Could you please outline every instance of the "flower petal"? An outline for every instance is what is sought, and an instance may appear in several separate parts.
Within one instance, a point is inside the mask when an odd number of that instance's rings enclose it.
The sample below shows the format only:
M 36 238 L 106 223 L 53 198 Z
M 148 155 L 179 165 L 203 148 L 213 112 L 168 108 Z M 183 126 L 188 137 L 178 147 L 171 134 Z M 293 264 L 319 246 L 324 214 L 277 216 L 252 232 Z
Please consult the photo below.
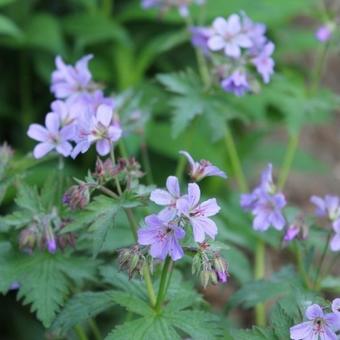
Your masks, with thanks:
M 330 242 L 330 248 L 331 250 L 337 252 L 335 251 L 340 251 L 340 233 L 338 233 L 334 235 Z
M 208 218 L 202 217 L 194 217 L 196 218 L 191 218 L 190 221 L 192 225 L 194 234 L 194 238 L 196 242 L 203 242 L 206 234 L 212 238 L 213 240 L 217 234 L 218 230 L 216 225 L 214 221 Z M 203 233 L 203 240 L 202 237 L 202 231 Z
M 199 210 L 202 216 L 203 216 L 207 217 L 216 215 L 220 210 L 221 209 L 217 202 L 215 198 L 202 202 L 197 208 L 197 210 Z
M 37 159 L 44 157 L 45 155 L 54 149 L 54 145 L 49 143 L 40 143 L 36 145 L 33 151 L 33 156 Z
M 313 304 L 306 309 L 305 313 L 306 317 L 310 320 L 313 320 L 317 318 L 323 318 L 324 314 L 321 307 L 319 305 L 315 304 Z
M 111 124 L 113 111 L 111 107 L 107 105 L 103 104 L 101 105 L 99 105 L 99 106 L 96 113 L 97 120 L 103 125 L 106 127 L 107 127 Z
M 159 205 L 168 205 L 172 204 L 173 200 L 173 198 L 170 194 L 170 193 L 165 190 L 161 189 L 155 189 L 155 190 L 151 192 L 150 199 L 150 200 Z
M 224 35 L 227 33 L 228 33 L 228 22 L 222 17 L 217 17 L 214 21 L 212 25 L 213 29 L 219 34 L 223 36 Z
M 180 154 L 186 157 L 190 165 L 190 166 L 192 170 L 195 166 L 195 162 L 191 155 L 186 151 L 179 151 Z
M 304 322 L 294 326 L 290 328 L 290 338 L 294 340 L 309 339 L 311 339 L 311 337 L 313 333 L 313 323 L 309 321 L 308 322 Z
M 218 36 L 213 36 L 208 40 L 207 45 L 208 46 L 210 50 L 214 51 L 218 51 L 224 48 L 226 44 L 226 43 L 222 37 Z
M 48 113 L 46 116 L 45 120 L 45 124 L 47 128 L 47 130 L 53 133 L 57 133 L 59 132 L 60 124 L 60 117 L 55 113 Z
M 111 146 L 111 142 L 107 139 L 102 139 L 96 142 L 96 149 L 97 153 L 101 156 L 104 156 L 110 153 Z
M 166 185 L 167 189 L 172 196 L 176 198 L 179 198 L 180 196 L 180 188 L 178 178 L 174 176 L 170 176 L 167 178 Z
M 195 207 L 198 203 L 200 199 L 200 190 L 199 186 L 195 183 L 189 183 L 188 188 L 188 193 L 187 197 L 189 205 L 191 208 Z
M 49 134 L 45 127 L 41 126 L 43 125 L 35 124 L 31 124 L 27 132 L 27 135 L 31 138 L 40 142 L 44 142 L 48 140 L 49 137 L 48 136 Z

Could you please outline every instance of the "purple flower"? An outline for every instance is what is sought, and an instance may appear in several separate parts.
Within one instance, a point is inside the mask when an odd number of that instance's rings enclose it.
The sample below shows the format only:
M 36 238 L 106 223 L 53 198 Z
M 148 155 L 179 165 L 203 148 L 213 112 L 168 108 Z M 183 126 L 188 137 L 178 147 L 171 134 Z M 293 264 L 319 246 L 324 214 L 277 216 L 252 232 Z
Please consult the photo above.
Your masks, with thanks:
M 245 71 L 235 70 L 229 77 L 224 79 L 221 81 L 221 85 L 224 91 L 233 93 L 237 96 L 242 96 L 251 89 L 250 88 L 247 78 L 247 76 Z
M 252 59 L 253 64 L 255 65 L 258 73 L 262 76 L 264 83 L 269 83 L 271 75 L 273 74 L 274 70 L 274 65 L 275 65 L 274 61 L 271 57 L 272 54 L 275 48 L 274 44 L 271 42 L 267 42 L 269 43 L 265 44 L 262 50 L 256 57 Z
M 248 36 L 252 43 L 252 45 L 250 49 L 251 54 L 258 54 L 258 53 L 266 43 L 267 39 L 265 35 L 266 31 L 266 25 L 262 23 L 256 23 L 251 20 L 248 16 L 243 13 L 242 14 L 243 32 Z
M 212 29 L 204 27 L 193 27 L 189 30 L 191 30 L 192 37 L 191 39 L 192 45 L 200 49 L 203 53 L 203 54 L 207 56 L 209 54 L 208 41 L 213 33 Z
M 184 253 L 182 248 L 179 243 L 179 240 L 185 236 L 185 231 L 174 221 L 164 220 L 160 219 L 158 215 L 151 215 L 145 218 L 145 222 L 147 226 L 138 230 L 138 243 L 142 245 L 150 245 L 150 255 L 155 258 L 163 260 L 169 255 L 175 261 L 183 257 Z
M 61 100 L 57 100 L 52 102 L 51 107 L 52 111 L 59 116 L 61 126 L 63 127 L 74 123 L 76 120 L 79 113 L 79 107 L 76 105 L 67 105 L 67 103 Z
M 203 242 L 205 238 L 205 233 L 213 239 L 214 239 L 217 233 L 217 227 L 214 221 L 208 217 L 213 216 L 219 212 L 220 208 L 217 203 L 215 198 L 199 203 L 200 197 L 200 190 L 199 186 L 195 183 L 190 183 L 188 186 L 188 194 L 177 200 L 177 208 L 180 213 L 187 217 L 193 229 L 194 238 L 195 242 Z
M 282 230 L 285 224 L 285 219 L 282 213 L 282 209 L 286 206 L 286 200 L 284 196 L 281 192 L 276 193 L 276 188 L 273 183 L 272 174 L 272 166 L 270 163 L 262 173 L 260 184 L 250 193 L 241 195 L 241 207 L 247 211 L 251 211 L 254 216 L 253 225 L 253 229 L 260 231 L 265 231 L 271 226 L 278 230 Z
M 312 196 L 310 200 L 316 207 L 315 214 L 320 217 L 327 217 L 332 221 L 336 220 L 336 219 L 340 218 L 340 200 L 338 196 L 329 195 L 325 195 L 325 197 L 323 198 L 316 196 Z
M 334 299 L 331 306 L 333 313 L 337 314 L 339 318 L 340 316 L 340 298 L 335 298 L 337 299 Z
M 103 104 L 98 107 L 95 116 L 92 116 L 88 111 L 84 113 L 83 117 L 79 119 L 77 129 L 76 146 L 72 152 L 71 156 L 74 158 L 80 153 L 85 153 L 90 148 L 91 144 L 96 143 L 96 149 L 99 155 L 104 156 L 109 153 L 113 143 L 119 140 L 122 135 L 122 131 L 120 127 L 113 124 L 113 111 L 111 107 Z
M 333 313 L 325 314 L 320 306 L 316 304 L 313 304 L 306 309 L 305 316 L 309 321 L 304 322 L 294 326 L 290 328 L 290 335 L 291 339 L 296 340 L 310 340 L 314 339 L 317 340 L 320 336 L 320 339 L 325 340 L 336 340 L 337 337 L 333 329 L 337 326 L 337 316 Z
M 333 25 L 329 24 L 327 24 L 320 26 L 315 32 L 315 38 L 321 42 L 325 42 L 329 40 L 330 40 L 331 37 L 333 32 Z
M 155 189 L 155 190 L 151 192 L 150 199 L 152 201 L 158 205 L 162 206 L 166 206 L 167 207 L 163 210 L 172 211 L 176 211 L 176 205 L 177 201 L 180 197 L 180 188 L 178 178 L 174 176 L 169 176 L 166 182 L 166 186 L 167 190 L 161 189 Z
M 295 239 L 298 235 L 300 231 L 300 228 L 295 224 L 293 224 L 288 227 L 284 236 L 283 241 L 286 243 L 288 243 Z
M 65 64 L 60 56 L 57 56 L 55 61 L 57 69 L 52 73 L 52 79 L 51 92 L 59 99 L 75 98 L 87 92 L 92 89 L 92 76 L 88 68 L 88 61 L 94 56 L 88 55 L 82 58 L 76 62 L 75 66 Z
M 188 152 L 184 151 L 180 151 L 179 153 L 183 155 L 187 158 L 188 161 L 190 166 L 190 170 L 189 174 L 192 179 L 196 181 L 199 181 L 206 177 L 211 176 L 216 176 L 221 177 L 226 179 L 227 178 L 226 174 L 217 167 L 213 165 L 208 161 L 204 160 L 200 160 L 199 162 L 195 161 L 194 160 Z
M 72 150 L 72 146 L 68 141 L 74 138 L 74 128 L 71 124 L 63 127 L 60 126 L 60 117 L 55 113 L 50 113 L 46 115 L 45 122 L 46 127 L 38 124 L 32 124 L 30 125 L 27 133 L 29 137 L 41 143 L 36 145 L 33 151 L 34 157 L 38 159 L 43 157 L 51 151 L 55 149 L 59 153 L 66 157 L 70 155 Z
M 235 58 L 239 58 L 241 55 L 241 48 L 250 48 L 252 45 L 250 38 L 244 33 L 242 31 L 241 21 L 239 15 L 233 13 L 227 20 L 221 17 L 215 19 L 212 25 L 214 31 L 212 35 L 208 41 L 208 47 L 213 51 L 217 51 L 224 50 L 225 55 Z
M 340 251 L 340 218 L 333 222 L 333 229 L 335 233 L 330 242 L 330 249 L 333 251 Z

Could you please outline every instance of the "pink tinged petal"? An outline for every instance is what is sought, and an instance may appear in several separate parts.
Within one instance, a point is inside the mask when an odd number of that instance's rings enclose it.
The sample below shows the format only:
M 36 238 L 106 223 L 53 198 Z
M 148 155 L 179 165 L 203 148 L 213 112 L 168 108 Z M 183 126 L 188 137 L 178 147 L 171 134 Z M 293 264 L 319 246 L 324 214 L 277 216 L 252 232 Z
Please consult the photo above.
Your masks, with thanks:
M 199 236 L 201 240 L 202 238 L 200 232 L 203 231 L 203 233 L 208 235 L 209 236 L 213 239 L 214 239 L 217 234 L 218 230 L 216 225 L 214 221 L 208 218 L 202 217 L 194 217 L 196 218 L 191 218 L 190 221 L 193 227 L 194 233 L 194 237 L 195 235 L 195 229 L 199 230 L 198 231 L 198 238 Z M 195 237 L 195 242 L 203 242 L 204 238 L 205 238 L 204 235 L 203 236 L 203 240 L 201 241 L 197 241 Z
M 340 233 L 336 234 L 335 234 L 332 238 L 330 242 L 330 248 L 331 250 L 337 252 L 335 251 L 340 251 Z
M 214 51 L 218 51 L 224 48 L 226 44 L 226 43 L 222 37 L 218 36 L 213 36 L 208 40 L 207 44 L 210 50 Z
M 231 57 L 236 58 L 240 57 L 241 53 L 240 47 L 237 44 L 233 43 L 229 43 L 225 45 L 225 50 L 224 50 L 226 55 Z
M 71 154 L 71 156 L 74 160 L 79 154 L 80 153 L 85 153 L 90 148 L 91 144 L 87 141 L 81 141 L 76 145 Z
M 58 145 L 57 144 L 56 150 L 60 155 L 61 153 L 64 157 L 68 157 L 71 154 L 72 150 L 72 145 L 68 142 L 64 142 Z
M 213 29 L 219 34 L 223 36 L 227 33 L 228 33 L 228 23 L 223 17 L 219 17 L 215 19 L 212 25 Z
M 40 143 L 36 145 L 33 151 L 33 156 L 37 159 L 44 157 L 45 155 L 54 149 L 54 145 L 49 143 Z
M 175 198 L 179 198 L 180 196 L 180 188 L 178 178 L 174 176 L 169 176 L 167 179 L 166 183 L 166 187 L 171 195 Z
M 75 68 L 78 73 L 77 77 L 80 83 L 84 86 L 86 86 L 91 79 L 91 74 L 88 68 L 88 63 L 93 57 L 93 55 L 87 55 L 82 58 L 76 63 Z
M 179 153 L 187 158 L 187 159 L 189 163 L 191 168 L 193 169 L 195 166 L 195 162 L 193 158 L 191 156 L 187 151 L 180 151 Z
M 187 197 L 188 196 L 181 198 L 176 201 L 176 207 L 180 213 L 181 213 L 187 216 L 189 215 L 191 207 Z
M 106 127 L 110 127 L 108 126 L 110 125 L 112 120 L 112 116 L 113 112 L 111 107 L 107 105 L 103 104 L 98 107 L 96 114 L 97 119 L 100 123 Z
M 176 238 L 174 236 L 169 239 L 168 248 L 169 254 L 174 262 L 178 260 L 184 256 L 184 253 L 182 248 Z
M 166 207 L 157 214 L 159 215 L 157 215 L 160 220 L 164 222 L 169 222 L 175 218 L 177 214 L 177 210 L 175 208 L 171 207 Z
M 214 198 L 212 199 L 210 199 L 201 203 L 195 210 L 199 211 L 201 216 L 203 216 L 207 217 L 216 215 L 220 210 L 220 206 L 217 203 L 216 199 Z
M 324 314 L 321 307 L 319 305 L 315 304 L 313 304 L 306 309 L 305 313 L 306 317 L 310 320 L 313 320 L 317 318 L 323 318 Z
M 49 134 L 45 127 L 41 126 L 43 125 L 35 124 L 31 124 L 29 127 L 27 134 L 29 137 L 35 140 L 42 142 L 44 142 L 48 140 L 48 136 Z
M 340 298 L 337 298 L 333 300 L 332 303 L 332 311 L 335 313 L 339 313 L 340 316 Z
M 57 133 L 59 132 L 60 124 L 60 119 L 58 115 L 54 113 L 48 113 L 46 116 L 45 120 L 45 124 L 47 128 L 47 130 L 53 133 Z
M 323 330 L 323 332 L 320 332 L 320 340 L 337 340 L 339 339 L 335 333 L 328 327 L 324 327 Z
M 204 176 L 216 176 L 221 177 L 226 179 L 227 177 L 227 175 L 217 167 L 212 165 L 208 165 L 205 169 Z
M 109 154 L 111 148 L 111 144 L 109 140 L 105 139 L 102 139 L 96 142 L 96 149 L 97 153 L 101 156 L 105 156 L 105 155 Z
M 157 240 L 156 234 L 157 235 L 154 229 L 147 227 L 143 227 L 145 228 L 140 228 L 137 232 L 138 239 L 138 243 L 142 245 L 150 245 L 158 241 Z
M 60 130 L 60 136 L 62 140 L 73 140 L 75 136 L 75 126 L 73 125 L 68 125 L 64 127 Z
M 198 203 L 200 199 L 200 190 L 199 186 L 195 183 L 189 183 L 188 188 L 188 193 L 187 197 L 189 205 L 191 208 L 195 207 Z
M 333 225 L 333 229 L 336 233 L 340 233 L 340 218 L 338 218 L 338 219 L 334 221 L 332 227 Z
M 122 134 L 122 129 L 120 127 L 114 126 L 110 126 L 108 130 L 108 136 L 111 141 L 115 142 L 119 140 L 121 138 Z
M 190 219 L 190 222 L 192 226 L 193 230 L 193 234 L 195 242 L 197 242 L 201 243 L 204 241 L 205 237 L 205 233 L 203 228 L 202 227 L 201 223 L 197 222 L 196 224 L 196 219 Z
M 290 338 L 294 340 L 308 339 L 312 336 L 313 332 L 313 323 L 310 321 L 306 322 L 304 322 L 294 326 L 290 328 Z
M 227 21 L 227 31 L 228 33 L 233 35 L 238 33 L 239 31 L 240 33 L 241 28 L 240 17 L 236 14 L 234 14 L 230 16 Z
M 153 191 L 152 191 L 150 196 L 150 200 L 159 205 L 169 205 L 172 203 L 173 199 L 173 197 L 166 191 L 162 189 L 157 189 Z

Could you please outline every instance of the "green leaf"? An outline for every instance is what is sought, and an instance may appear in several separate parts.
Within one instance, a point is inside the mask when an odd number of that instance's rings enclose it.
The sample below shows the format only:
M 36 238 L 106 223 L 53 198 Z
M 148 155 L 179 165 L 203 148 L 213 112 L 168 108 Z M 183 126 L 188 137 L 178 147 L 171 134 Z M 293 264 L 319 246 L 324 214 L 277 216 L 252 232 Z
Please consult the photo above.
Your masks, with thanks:
M 149 315 L 153 313 L 153 311 L 148 304 L 143 300 L 138 297 L 133 295 L 129 292 L 120 292 L 116 291 L 112 293 L 112 297 L 116 303 L 124 307 L 129 311 L 142 316 Z
M 97 315 L 113 306 L 115 302 L 112 295 L 115 291 L 106 291 L 102 292 L 84 292 L 77 294 L 70 299 L 55 320 L 52 325 L 52 330 L 58 331 L 59 335 L 64 335 L 72 328 L 76 325 L 81 323 Z
M 21 182 L 18 187 L 18 191 L 17 196 L 15 200 L 16 203 L 19 207 L 27 210 L 34 214 L 43 211 L 39 196 L 38 191 L 36 187 L 30 187 L 28 184 Z
M 0 0 L 0 7 L 5 6 L 17 0 Z
M 272 329 L 268 328 L 258 327 L 254 327 L 250 330 L 232 330 L 231 333 L 233 337 L 233 339 L 238 340 L 276 340 L 278 339 L 275 335 Z
M 289 315 L 286 312 L 279 302 L 273 308 L 271 315 L 271 323 L 273 327 L 275 335 L 276 335 L 279 340 L 282 340 L 289 339 L 290 335 L 289 332 L 290 326 L 291 328 L 294 324 L 294 319 Z
M 0 36 L 3 35 L 8 35 L 16 38 L 20 37 L 22 33 L 21 31 L 15 23 L 10 19 L 2 15 L 0 15 Z
M 63 54 L 64 48 L 62 34 L 59 22 L 55 17 L 46 13 L 36 14 L 36 15 L 32 17 L 25 31 L 25 43 L 30 47 L 38 48 L 50 52 L 54 54 Z
M 339 293 L 340 291 L 340 277 L 328 276 L 322 280 L 320 285 L 322 289 L 323 289 L 336 292 Z

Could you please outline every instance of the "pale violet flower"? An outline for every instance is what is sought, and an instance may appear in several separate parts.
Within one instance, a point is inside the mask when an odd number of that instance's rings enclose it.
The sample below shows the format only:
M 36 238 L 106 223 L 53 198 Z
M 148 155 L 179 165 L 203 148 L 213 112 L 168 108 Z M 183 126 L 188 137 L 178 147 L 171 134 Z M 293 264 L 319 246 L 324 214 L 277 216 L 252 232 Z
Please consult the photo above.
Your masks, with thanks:
M 333 251 L 340 251 L 340 218 L 333 222 L 333 229 L 335 233 L 331 239 L 330 242 L 330 249 Z
M 152 201 L 158 205 L 162 206 L 166 206 L 164 210 L 174 212 L 175 214 L 176 208 L 176 204 L 181 195 L 180 192 L 180 188 L 178 178 L 174 176 L 169 176 L 166 181 L 166 189 L 168 190 L 160 189 L 155 189 L 155 190 L 151 192 L 150 199 Z
M 252 59 L 252 61 L 255 66 L 257 71 L 262 77 L 263 81 L 265 84 L 269 83 L 271 75 L 273 74 L 274 70 L 274 65 L 275 65 L 274 61 L 271 56 L 274 51 L 275 47 L 273 43 L 271 42 L 266 43 L 261 51 L 257 56 Z
M 245 71 L 235 70 L 230 76 L 226 78 L 221 81 L 221 86 L 224 91 L 228 92 L 233 93 L 237 96 L 243 96 L 246 92 L 250 91 L 250 87 L 247 79 L 247 75 Z
M 147 217 L 146 216 L 145 221 L 146 227 L 143 227 L 138 230 L 138 243 L 142 245 L 146 245 L 150 246 L 150 255 L 155 258 L 163 260 L 169 255 L 173 261 L 176 261 L 183 257 L 184 253 L 182 248 L 179 242 L 180 239 L 184 238 L 185 232 L 178 224 L 175 220 L 162 220 L 159 216 L 155 215 L 151 215 Z
M 67 105 L 67 103 L 61 100 L 57 100 L 52 102 L 51 107 L 52 111 L 59 116 L 61 126 L 66 126 L 75 123 L 76 119 L 80 116 L 83 111 L 82 109 L 77 106 L 79 105 Z
M 330 23 L 331 24 L 327 24 L 321 25 L 315 32 L 315 38 L 321 42 L 326 42 L 331 39 L 334 28 L 334 24 Z
M 76 62 L 75 66 L 65 64 L 61 57 L 57 56 L 55 61 L 57 69 L 52 73 L 52 79 L 51 92 L 59 99 L 66 99 L 71 98 L 75 100 L 80 96 L 85 94 L 90 91 L 93 87 L 92 76 L 88 68 L 88 64 L 89 60 L 94 56 L 88 55 L 82 58 Z
M 286 205 L 286 199 L 282 192 L 277 192 L 275 185 L 273 184 L 272 173 L 272 166 L 270 163 L 262 173 L 260 184 L 250 193 L 241 195 L 241 206 L 245 211 L 249 211 L 254 215 L 253 226 L 254 230 L 261 231 L 265 231 L 271 226 L 278 230 L 282 230 L 286 223 L 282 210 Z
M 224 50 L 224 52 L 227 56 L 235 58 L 239 58 L 241 55 L 241 48 L 249 48 L 252 46 L 252 42 L 247 34 L 243 33 L 242 28 L 241 20 L 239 15 L 233 14 L 227 19 L 222 18 L 224 17 L 219 17 L 215 19 L 212 25 L 214 32 L 208 41 L 208 47 L 213 51 L 217 51 Z
M 79 153 L 85 153 L 93 143 L 95 143 L 97 152 L 100 156 L 104 156 L 110 153 L 112 145 L 122 137 L 122 129 L 118 126 L 113 124 L 113 111 L 111 107 L 103 104 L 98 107 L 95 115 L 92 115 L 88 112 L 84 113 L 83 117 L 78 120 L 77 129 L 77 135 L 75 139 L 77 144 L 71 154 L 72 158 L 76 158 Z
M 333 312 L 334 313 L 338 315 L 338 318 L 340 318 L 340 298 L 337 298 L 333 300 L 332 303 L 331 307 Z M 340 319 L 339 320 L 340 322 Z
M 334 331 L 338 326 L 338 322 L 336 313 L 331 313 L 325 314 L 320 306 L 316 304 L 313 304 L 306 309 L 305 316 L 309 320 L 294 326 L 290 328 L 290 338 L 294 340 L 315 340 L 319 339 L 326 340 L 337 340 L 337 336 Z
M 195 181 L 199 181 L 206 177 L 211 176 L 216 176 L 221 177 L 226 179 L 227 175 L 217 167 L 213 165 L 208 161 L 205 160 L 195 161 L 189 153 L 185 151 L 180 151 L 179 153 L 186 157 L 189 163 L 190 168 L 189 173 L 190 177 Z
M 202 243 L 205 239 L 205 234 L 214 239 L 217 233 L 217 227 L 215 223 L 210 217 L 215 215 L 219 212 L 220 208 L 217 203 L 215 198 L 199 203 L 201 194 L 199 186 L 195 183 L 190 183 L 188 186 L 188 194 L 184 196 L 177 201 L 177 207 L 178 211 L 186 217 L 191 225 L 193 229 L 194 241 Z
M 60 121 L 60 117 L 55 113 L 47 113 L 45 120 L 45 127 L 41 125 L 37 124 L 32 124 L 30 125 L 27 133 L 29 137 L 39 142 L 35 147 L 33 151 L 34 157 L 38 159 L 43 157 L 54 149 L 60 154 L 66 157 L 70 155 L 72 150 L 72 146 L 69 141 L 74 138 L 74 127 L 71 125 L 61 127 Z
M 314 204 L 316 208 L 315 212 L 318 217 L 327 217 L 332 221 L 336 220 L 336 219 L 340 218 L 340 200 L 338 196 L 332 195 L 326 195 L 322 198 L 318 196 L 313 196 L 310 198 L 310 202 Z

